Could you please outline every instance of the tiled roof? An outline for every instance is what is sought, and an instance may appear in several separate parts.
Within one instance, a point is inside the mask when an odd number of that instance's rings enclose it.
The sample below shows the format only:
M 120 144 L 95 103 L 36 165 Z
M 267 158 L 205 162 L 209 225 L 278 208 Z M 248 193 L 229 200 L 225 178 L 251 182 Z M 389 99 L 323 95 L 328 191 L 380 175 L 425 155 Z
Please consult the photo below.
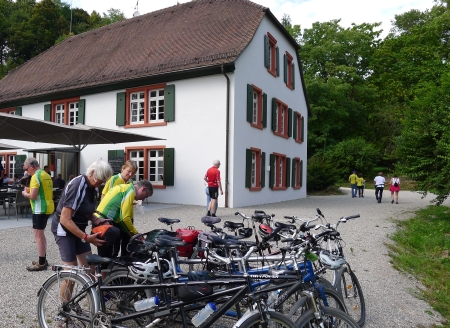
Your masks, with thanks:
M 69 38 L 30 60 L 12 71 L 0 81 L 0 104 L 20 99 L 32 98 L 53 93 L 117 83 L 122 81 L 174 72 L 230 63 L 234 62 L 251 40 L 265 14 L 264 7 L 247 0 L 196 0 L 157 11 L 106 26 Z

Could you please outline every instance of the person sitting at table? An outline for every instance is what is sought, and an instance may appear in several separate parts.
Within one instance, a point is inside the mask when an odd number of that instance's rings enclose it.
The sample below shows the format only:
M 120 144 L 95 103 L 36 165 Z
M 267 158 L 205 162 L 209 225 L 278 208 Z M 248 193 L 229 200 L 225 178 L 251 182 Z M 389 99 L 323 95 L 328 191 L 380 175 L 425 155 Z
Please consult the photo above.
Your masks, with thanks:
M 62 179 L 62 175 L 60 174 L 58 174 L 56 179 L 53 182 L 53 187 L 56 188 L 60 189 L 64 189 L 65 183 L 66 182 Z

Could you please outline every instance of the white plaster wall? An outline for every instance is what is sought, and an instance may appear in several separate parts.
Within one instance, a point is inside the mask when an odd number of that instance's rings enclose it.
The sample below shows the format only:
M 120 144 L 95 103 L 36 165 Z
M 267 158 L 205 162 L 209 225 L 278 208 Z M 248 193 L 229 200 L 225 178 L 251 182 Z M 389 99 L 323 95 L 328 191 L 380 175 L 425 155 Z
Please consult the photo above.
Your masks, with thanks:
M 283 201 L 307 197 L 306 193 L 307 119 L 308 115 L 305 98 L 302 88 L 296 51 L 269 19 L 264 18 L 252 41 L 236 61 L 236 68 L 233 79 L 233 95 L 232 102 L 234 109 L 232 119 L 234 125 L 231 132 L 233 136 L 232 149 L 233 158 L 231 160 L 233 169 L 230 178 L 231 184 L 230 188 L 233 192 L 230 198 L 230 207 L 237 207 Z M 296 191 L 291 187 L 283 191 L 272 191 L 269 187 L 269 171 L 266 170 L 266 180 L 265 187 L 260 191 L 249 191 L 245 186 L 245 150 L 251 147 L 257 148 L 266 153 L 266 166 L 270 166 L 269 155 L 274 152 L 282 153 L 291 158 L 298 157 L 303 160 L 303 187 Z M 274 135 L 271 129 L 271 101 L 273 97 L 280 99 L 295 111 L 300 112 L 305 118 L 305 142 L 301 144 L 295 142 L 293 138 L 285 139 Z M 251 127 L 246 120 L 246 114 L 247 84 L 252 84 L 262 89 L 267 95 L 267 127 L 262 130 Z M 267 32 L 271 33 L 277 41 L 280 55 L 280 77 L 275 77 L 268 73 L 264 63 L 264 36 Z M 295 76 L 295 91 L 286 87 L 283 77 L 283 54 L 287 51 L 293 56 L 296 69 Z

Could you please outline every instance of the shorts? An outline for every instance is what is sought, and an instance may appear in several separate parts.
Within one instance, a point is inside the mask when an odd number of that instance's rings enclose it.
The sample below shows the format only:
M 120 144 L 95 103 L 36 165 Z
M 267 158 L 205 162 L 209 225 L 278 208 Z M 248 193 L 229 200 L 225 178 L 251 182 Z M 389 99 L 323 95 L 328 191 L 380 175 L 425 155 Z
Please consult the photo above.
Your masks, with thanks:
M 56 243 L 59 249 L 61 260 L 64 262 L 73 262 L 77 260 L 77 255 L 83 254 L 91 251 L 91 245 L 87 242 L 82 242 L 81 239 L 72 234 L 68 232 L 66 236 L 57 236 L 57 230 L 59 223 L 55 218 L 52 221 L 51 229 L 54 235 Z
M 45 230 L 46 226 L 47 226 L 47 222 L 50 215 L 48 214 L 33 214 L 32 217 L 32 221 L 33 229 L 41 230 Z
M 217 199 L 218 197 L 218 187 L 208 187 L 209 191 L 209 196 L 210 194 L 211 199 Z

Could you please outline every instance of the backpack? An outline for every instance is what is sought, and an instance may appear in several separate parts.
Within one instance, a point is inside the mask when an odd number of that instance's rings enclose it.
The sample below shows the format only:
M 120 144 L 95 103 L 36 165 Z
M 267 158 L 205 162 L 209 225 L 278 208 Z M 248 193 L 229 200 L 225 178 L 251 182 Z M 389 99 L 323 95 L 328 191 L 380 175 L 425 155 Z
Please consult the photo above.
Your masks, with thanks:
M 399 183 L 398 185 L 398 179 L 395 179 L 394 182 L 394 187 L 398 187 Z

